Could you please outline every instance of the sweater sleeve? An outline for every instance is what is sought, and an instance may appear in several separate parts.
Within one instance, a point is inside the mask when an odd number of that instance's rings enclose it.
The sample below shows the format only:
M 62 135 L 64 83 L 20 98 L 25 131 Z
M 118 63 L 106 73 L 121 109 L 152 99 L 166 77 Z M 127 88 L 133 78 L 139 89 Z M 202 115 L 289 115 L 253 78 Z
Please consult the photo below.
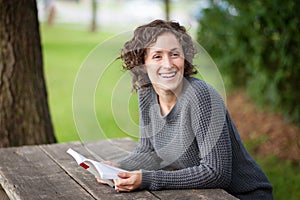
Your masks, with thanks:
M 231 172 L 232 158 L 230 137 L 226 121 L 226 111 L 225 106 L 221 98 L 216 91 L 208 86 L 204 88 L 194 88 L 197 91 L 195 96 L 188 98 L 193 99 L 191 102 L 191 115 L 190 117 L 192 129 L 196 138 L 199 151 L 199 155 L 198 155 L 201 164 L 173 171 L 168 171 L 162 170 L 154 171 L 142 170 L 142 189 L 158 190 L 163 189 L 174 189 L 197 188 L 225 188 L 230 184 L 231 178 Z
M 160 164 L 162 161 L 156 153 L 152 145 L 150 136 L 146 133 L 146 131 L 145 126 L 150 122 L 145 122 L 144 119 L 145 118 L 144 115 L 147 115 L 148 108 L 151 100 L 151 92 L 149 89 L 145 91 L 139 91 L 138 95 L 139 103 L 139 111 L 140 121 L 139 119 L 140 127 L 140 136 L 139 140 L 138 145 L 128 156 L 118 162 L 119 163 L 121 168 L 128 170 L 136 170 L 143 169 L 156 170 L 160 168 Z
M 132 152 L 126 157 L 118 162 L 121 168 L 132 171 L 133 170 L 146 169 L 151 170 L 155 170 L 160 168 L 161 159 L 159 158 L 152 147 L 150 140 L 147 138 L 141 138 L 139 139 L 139 143 L 138 145 L 133 152 Z

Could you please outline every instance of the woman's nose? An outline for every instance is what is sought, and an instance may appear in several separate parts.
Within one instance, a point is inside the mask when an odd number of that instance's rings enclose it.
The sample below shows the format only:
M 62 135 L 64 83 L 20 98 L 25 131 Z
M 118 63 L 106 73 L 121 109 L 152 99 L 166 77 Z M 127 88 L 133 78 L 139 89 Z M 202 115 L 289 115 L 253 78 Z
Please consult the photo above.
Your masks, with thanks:
M 164 56 L 163 60 L 163 64 L 162 62 L 164 68 L 171 68 L 173 66 L 172 59 L 171 60 L 170 56 Z

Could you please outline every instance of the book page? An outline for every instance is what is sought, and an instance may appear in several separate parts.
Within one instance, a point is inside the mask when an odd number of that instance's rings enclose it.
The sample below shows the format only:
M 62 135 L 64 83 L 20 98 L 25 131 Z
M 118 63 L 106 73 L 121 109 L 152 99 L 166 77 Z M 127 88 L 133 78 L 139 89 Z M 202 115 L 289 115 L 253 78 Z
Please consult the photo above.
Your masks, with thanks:
M 116 167 L 115 167 L 98 162 L 93 160 L 87 159 L 87 161 L 91 162 L 95 167 L 99 173 L 101 178 L 104 179 L 118 179 L 120 178 L 116 175 L 120 172 L 125 172 L 127 171 Z
M 76 160 L 77 164 L 89 171 L 96 176 L 101 178 L 102 179 L 118 179 L 120 178 L 116 175 L 120 172 L 126 172 L 128 171 L 119 168 L 104 164 L 97 161 L 92 160 L 87 158 L 70 148 L 67 151 L 68 155 L 69 154 Z M 96 172 L 90 165 L 91 163 L 96 170 Z

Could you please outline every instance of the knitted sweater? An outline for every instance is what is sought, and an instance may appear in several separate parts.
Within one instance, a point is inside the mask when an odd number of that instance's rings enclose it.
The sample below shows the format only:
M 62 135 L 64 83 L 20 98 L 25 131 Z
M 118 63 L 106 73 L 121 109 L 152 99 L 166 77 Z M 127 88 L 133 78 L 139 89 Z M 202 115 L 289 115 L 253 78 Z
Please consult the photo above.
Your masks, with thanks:
M 173 108 L 166 116 L 162 116 L 161 113 L 157 95 L 152 86 L 139 92 L 140 132 L 139 144 L 132 153 L 118 163 L 121 167 L 128 170 L 133 170 L 142 169 L 142 184 L 141 189 L 157 190 L 168 189 L 209 188 L 222 188 L 233 195 L 242 199 L 272 199 L 272 187 L 264 173 L 247 152 L 242 143 L 238 132 L 229 115 L 223 101 L 216 91 L 210 86 L 201 80 L 194 78 L 189 78 L 184 80 L 183 90 Z

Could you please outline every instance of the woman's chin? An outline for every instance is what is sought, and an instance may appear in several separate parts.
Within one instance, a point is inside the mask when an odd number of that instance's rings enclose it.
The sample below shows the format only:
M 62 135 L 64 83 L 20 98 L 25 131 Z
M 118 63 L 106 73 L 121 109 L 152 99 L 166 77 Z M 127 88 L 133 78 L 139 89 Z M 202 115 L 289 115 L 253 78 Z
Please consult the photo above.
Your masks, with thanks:
M 181 92 L 182 84 L 182 82 L 175 81 L 177 82 L 167 82 L 156 84 L 155 83 L 155 87 L 154 85 L 156 91 L 159 92 L 163 92 L 168 93 L 173 92 L 171 93 L 177 94 Z

